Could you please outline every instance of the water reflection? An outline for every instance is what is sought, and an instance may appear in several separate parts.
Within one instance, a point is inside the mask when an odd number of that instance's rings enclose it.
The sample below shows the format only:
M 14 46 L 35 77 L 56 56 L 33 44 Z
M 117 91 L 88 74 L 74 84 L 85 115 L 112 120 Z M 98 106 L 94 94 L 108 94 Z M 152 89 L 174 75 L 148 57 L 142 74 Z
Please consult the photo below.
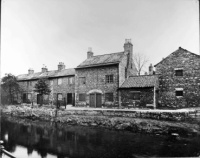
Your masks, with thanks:
M 15 155 L 21 158 L 25 157 L 34 158 L 80 158 L 89 157 L 110 158 L 120 158 L 152 156 L 181 156 L 200 156 L 200 141 L 199 137 L 191 138 L 184 139 L 179 141 L 169 141 L 168 137 L 160 136 L 153 136 L 141 134 L 135 134 L 127 132 L 119 132 L 102 129 L 84 127 L 72 126 L 65 126 L 61 124 L 57 124 L 48 122 L 40 122 L 34 121 L 9 118 L 2 118 L 2 139 L 4 140 L 6 149 L 11 152 Z

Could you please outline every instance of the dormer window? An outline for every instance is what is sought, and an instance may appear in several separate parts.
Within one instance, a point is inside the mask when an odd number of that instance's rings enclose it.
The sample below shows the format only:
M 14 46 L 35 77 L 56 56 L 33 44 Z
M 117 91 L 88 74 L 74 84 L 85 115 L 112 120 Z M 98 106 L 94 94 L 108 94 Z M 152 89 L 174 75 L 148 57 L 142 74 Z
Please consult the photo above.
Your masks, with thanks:
M 183 69 L 181 68 L 176 68 L 175 71 L 175 76 L 183 76 Z

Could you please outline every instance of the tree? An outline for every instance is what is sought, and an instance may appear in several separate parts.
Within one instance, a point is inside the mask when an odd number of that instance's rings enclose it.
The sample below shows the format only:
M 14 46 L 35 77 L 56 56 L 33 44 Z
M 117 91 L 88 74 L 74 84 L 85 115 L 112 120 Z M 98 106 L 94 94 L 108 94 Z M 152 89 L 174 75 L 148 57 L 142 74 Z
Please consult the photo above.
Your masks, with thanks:
M 43 103 L 43 99 L 44 95 L 49 95 L 51 91 L 49 85 L 47 84 L 47 80 L 45 79 L 39 79 L 35 85 L 34 90 L 35 92 L 39 93 L 39 96 L 40 94 L 42 101 L 41 99 L 40 105 L 44 104 Z
M 17 81 L 17 77 L 16 77 L 10 73 L 8 74 L 7 74 L 2 78 L 1 83 L 1 91 L 2 89 L 1 93 L 2 91 L 1 96 L 2 101 L 5 105 L 5 103 L 11 104 L 9 103 L 13 104 L 16 101 L 15 98 L 21 91 L 20 87 Z
M 143 70 L 145 66 L 148 62 L 148 60 L 146 56 L 143 54 L 137 53 L 133 55 L 133 60 L 135 64 L 136 68 L 138 70 L 138 74 L 140 77 L 142 70 L 143 72 Z

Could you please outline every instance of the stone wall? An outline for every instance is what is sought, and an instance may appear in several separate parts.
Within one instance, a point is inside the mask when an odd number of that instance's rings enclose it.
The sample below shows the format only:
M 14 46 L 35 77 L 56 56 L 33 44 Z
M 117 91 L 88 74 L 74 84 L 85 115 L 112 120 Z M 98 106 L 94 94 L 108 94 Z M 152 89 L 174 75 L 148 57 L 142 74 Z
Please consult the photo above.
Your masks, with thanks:
M 153 104 L 154 94 L 154 89 L 152 88 L 130 88 L 128 89 L 122 89 L 120 90 L 121 96 L 121 106 L 124 108 L 133 107 L 137 107 L 141 108 L 146 107 L 147 104 Z M 140 100 L 135 100 L 130 98 L 131 91 L 132 92 L 140 92 Z
M 200 56 L 189 52 L 188 51 L 181 48 L 178 48 L 180 49 L 171 54 L 166 58 L 154 67 L 156 67 L 156 74 L 159 74 L 159 87 L 158 106 L 161 107 L 165 107 L 172 108 L 170 107 L 178 108 L 200 106 Z M 176 93 L 176 89 L 178 88 L 182 88 L 183 90 L 183 95 L 182 97 L 178 96 L 177 98 Z M 182 69 L 183 71 L 183 76 L 176 76 L 175 74 L 175 70 L 178 69 Z

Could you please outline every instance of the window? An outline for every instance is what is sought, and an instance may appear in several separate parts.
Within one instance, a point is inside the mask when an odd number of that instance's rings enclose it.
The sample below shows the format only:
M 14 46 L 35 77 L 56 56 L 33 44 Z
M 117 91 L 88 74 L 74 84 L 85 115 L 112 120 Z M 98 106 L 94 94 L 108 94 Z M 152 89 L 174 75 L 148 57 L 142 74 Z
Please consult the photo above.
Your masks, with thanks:
M 86 84 L 86 78 L 84 77 L 79 77 L 79 83 L 82 84 Z
M 58 100 L 60 100 L 61 101 L 63 97 L 61 93 L 58 93 L 57 96 L 58 96 Z
M 79 101 L 86 101 L 86 96 L 83 92 L 83 94 L 79 94 Z
M 32 86 L 32 81 L 29 81 L 29 86 Z
M 30 100 L 31 100 L 32 95 L 29 93 L 28 92 L 27 99 Z
M 50 85 L 53 86 L 53 80 L 50 80 Z
M 74 78 L 75 77 L 69 77 L 68 80 L 68 84 L 73 84 Z
M 106 83 L 113 83 L 113 75 L 106 75 Z
M 105 101 L 109 101 L 112 102 L 113 100 L 113 93 L 105 93 Z
M 176 91 L 176 96 L 178 97 L 183 96 L 183 91 L 179 90 Z
M 58 85 L 61 85 L 62 83 L 62 78 L 58 78 Z
M 183 70 L 181 69 L 175 69 L 175 76 L 183 76 Z
M 135 92 L 130 92 L 129 97 L 129 99 L 136 100 L 140 100 L 140 92 L 138 91 L 133 91 Z

